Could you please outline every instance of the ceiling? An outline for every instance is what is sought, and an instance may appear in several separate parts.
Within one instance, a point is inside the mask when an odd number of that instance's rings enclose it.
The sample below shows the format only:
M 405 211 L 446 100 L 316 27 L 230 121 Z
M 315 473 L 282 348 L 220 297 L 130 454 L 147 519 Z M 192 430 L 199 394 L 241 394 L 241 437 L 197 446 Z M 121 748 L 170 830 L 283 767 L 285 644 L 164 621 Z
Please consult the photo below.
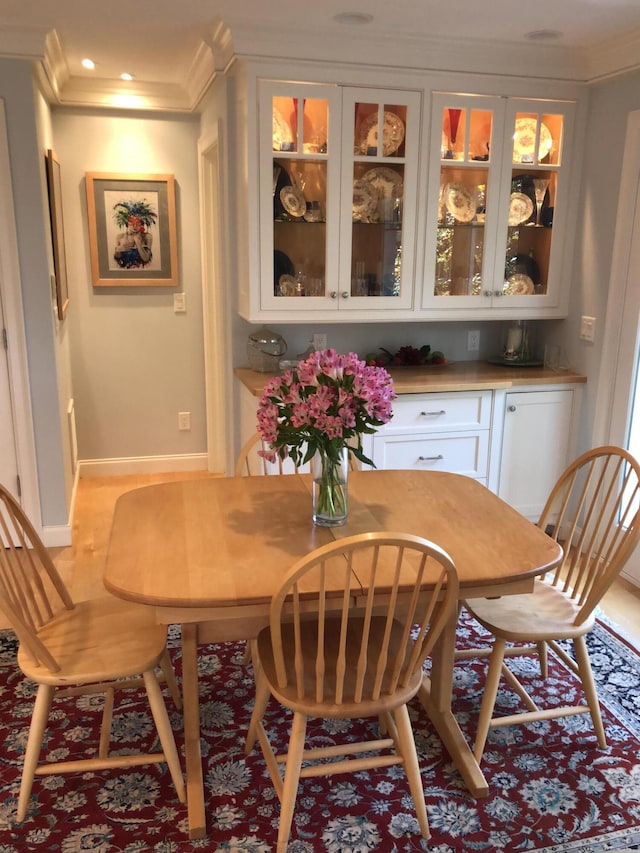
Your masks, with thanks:
M 529 3 L 506 0 L 327 0 L 138 0 L 133 5 L 79 0 L 0 0 L 0 55 L 34 59 L 41 68 L 54 103 L 113 106 L 115 92 L 129 94 L 132 106 L 193 110 L 213 75 L 235 54 L 265 55 L 335 61 L 368 61 L 378 65 L 402 65 L 502 73 L 506 71 L 588 81 L 640 66 L 640 0 L 538 0 Z M 340 24 L 333 17 L 344 12 L 369 14 L 373 19 L 364 25 Z M 84 56 L 97 63 L 94 71 L 86 71 L 80 64 Z M 129 84 L 119 80 L 122 71 L 135 76 Z M 557 34 L 550 39 L 539 36 L 548 32 Z

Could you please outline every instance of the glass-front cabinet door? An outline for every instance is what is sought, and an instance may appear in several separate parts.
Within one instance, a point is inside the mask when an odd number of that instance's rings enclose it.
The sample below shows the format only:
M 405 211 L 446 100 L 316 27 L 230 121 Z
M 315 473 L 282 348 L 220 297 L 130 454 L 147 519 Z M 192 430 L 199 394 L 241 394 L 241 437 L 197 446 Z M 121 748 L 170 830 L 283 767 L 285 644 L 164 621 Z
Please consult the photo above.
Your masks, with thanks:
M 260 205 L 261 309 L 272 312 L 307 312 L 411 307 L 413 297 L 414 254 L 420 94 L 348 89 L 335 86 L 262 81 L 260 91 Z
M 300 305 L 303 298 L 307 307 L 326 298 L 328 283 L 338 280 L 338 253 L 328 249 L 338 238 L 340 138 L 340 89 L 332 86 L 269 82 L 261 85 L 259 126 L 260 138 L 260 189 L 261 309 L 271 310 Z
M 344 140 L 342 170 L 342 194 L 340 246 L 340 283 L 337 297 L 342 306 L 350 299 L 352 307 L 379 310 L 411 307 L 413 300 L 415 228 L 416 224 L 418 147 L 420 98 L 419 93 L 348 88 L 344 90 L 342 111 Z
M 432 135 L 430 153 L 424 307 L 449 313 L 461 309 L 517 309 L 551 304 L 559 287 L 563 209 L 555 207 L 558 199 L 563 203 L 565 174 L 561 174 L 567 124 L 573 104 L 437 93 L 433 96 Z
M 427 256 L 426 280 L 430 285 L 430 292 L 425 295 L 427 304 L 436 308 L 485 307 L 484 294 L 493 290 L 500 195 L 501 163 L 500 153 L 504 123 L 504 102 L 495 98 L 436 93 L 433 98 L 429 177 L 429 200 L 427 214 Z
M 505 190 L 500 230 L 507 240 L 499 243 L 499 272 L 504 264 L 503 295 L 511 300 L 525 296 L 527 304 L 551 302 L 557 294 L 560 264 L 563 250 L 567 203 L 565 185 L 569 175 L 565 167 L 566 138 L 573 113 L 572 103 L 520 100 L 510 100 L 507 104 L 503 179 Z

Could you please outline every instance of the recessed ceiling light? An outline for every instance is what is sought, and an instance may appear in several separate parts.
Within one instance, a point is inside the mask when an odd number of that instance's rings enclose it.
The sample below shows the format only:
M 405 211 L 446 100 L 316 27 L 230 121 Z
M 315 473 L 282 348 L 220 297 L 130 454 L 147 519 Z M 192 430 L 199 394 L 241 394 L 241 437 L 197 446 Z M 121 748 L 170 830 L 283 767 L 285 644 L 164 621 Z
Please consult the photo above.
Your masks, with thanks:
M 133 77 L 134 76 L 129 73 L 125 72 L 120 75 L 121 79 L 126 81 L 130 81 L 134 79 Z
M 525 34 L 526 39 L 534 41 L 551 41 L 556 40 L 562 37 L 563 33 L 557 30 L 545 29 L 531 31 Z
M 365 13 L 355 12 L 344 12 L 334 16 L 333 19 L 338 23 L 348 25 L 354 25 L 356 26 L 365 25 L 373 21 L 373 15 Z
M 81 64 L 84 68 L 90 70 L 94 70 L 95 68 L 95 64 L 92 60 L 88 58 L 84 58 L 83 60 L 82 58 Z

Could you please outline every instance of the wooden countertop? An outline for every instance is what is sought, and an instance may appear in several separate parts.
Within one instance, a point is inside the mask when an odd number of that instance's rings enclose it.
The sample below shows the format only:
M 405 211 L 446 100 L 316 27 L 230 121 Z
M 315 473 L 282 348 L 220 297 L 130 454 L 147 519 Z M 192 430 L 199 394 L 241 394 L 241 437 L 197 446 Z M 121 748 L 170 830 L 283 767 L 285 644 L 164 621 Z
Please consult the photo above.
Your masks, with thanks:
M 517 386 L 527 386 L 574 383 L 586 383 L 588 377 L 571 370 L 562 370 L 556 371 L 542 367 L 515 367 L 492 365 L 482 361 L 467 361 L 438 366 L 402 368 L 389 369 L 397 394 L 409 394 L 431 392 L 507 389 Z M 261 396 L 265 383 L 275 374 L 258 372 L 245 368 L 235 368 L 234 372 L 237 377 L 252 394 L 257 397 Z

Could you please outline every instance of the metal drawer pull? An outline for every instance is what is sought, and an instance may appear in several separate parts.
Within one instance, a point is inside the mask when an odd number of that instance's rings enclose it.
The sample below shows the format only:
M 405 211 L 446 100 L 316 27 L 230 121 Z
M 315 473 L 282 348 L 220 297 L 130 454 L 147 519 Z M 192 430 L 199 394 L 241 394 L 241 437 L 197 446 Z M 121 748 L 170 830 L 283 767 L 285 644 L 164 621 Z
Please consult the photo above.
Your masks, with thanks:
M 508 406 L 508 411 L 511 412 L 515 412 L 516 410 L 516 406 L 512 404 Z
M 422 411 L 420 412 L 420 416 L 435 416 L 442 415 L 446 414 L 446 410 L 442 410 L 438 411 Z
M 441 460 L 445 457 L 441 454 L 438 455 L 429 457 L 421 456 L 418 457 L 418 461 L 422 462 L 425 461 L 436 461 Z

